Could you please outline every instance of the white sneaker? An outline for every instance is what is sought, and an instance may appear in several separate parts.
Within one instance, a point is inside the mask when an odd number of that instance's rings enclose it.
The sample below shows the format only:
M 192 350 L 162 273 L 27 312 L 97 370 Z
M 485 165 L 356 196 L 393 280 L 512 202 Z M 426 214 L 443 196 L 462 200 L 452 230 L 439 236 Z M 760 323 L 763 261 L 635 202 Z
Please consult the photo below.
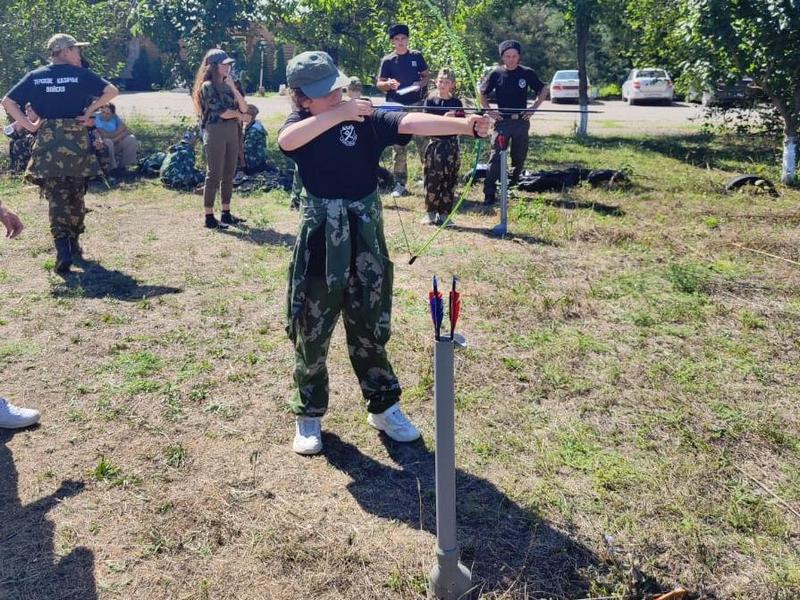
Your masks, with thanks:
M 399 197 L 405 196 L 407 193 L 405 186 L 399 183 L 397 183 L 394 188 L 391 194 L 391 196 L 396 198 Z
M 430 225 L 436 224 L 436 214 L 433 212 L 427 212 L 425 216 L 425 217 L 422 218 L 420 222 L 421 224 Z
M 399 407 L 399 403 L 396 403 L 382 413 L 378 414 L 374 414 L 370 413 L 368 417 L 368 423 L 375 428 L 384 432 L 395 441 L 402 442 L 410 442 L 418 439 L 420 434 L 416 427 L 411 423 Z
M 28 427 L 37 423 L 40 418 L 40 413 L 36 410 L 17 407 L 11 404 L 5 399 L 0 397 L 0 429 L 15 429 Z
M 292 447 L 293 451 L 302 455 L 311 455 L 318 454 L 322 449 L 321 426 L 321 417 L 314 417 L 296 416 L 296 433 Z

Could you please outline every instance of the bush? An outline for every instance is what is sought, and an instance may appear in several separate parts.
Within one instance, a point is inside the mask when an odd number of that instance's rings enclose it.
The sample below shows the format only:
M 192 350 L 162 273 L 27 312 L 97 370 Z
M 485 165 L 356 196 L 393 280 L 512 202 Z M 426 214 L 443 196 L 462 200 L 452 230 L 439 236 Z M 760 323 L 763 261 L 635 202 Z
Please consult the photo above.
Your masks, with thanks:
M 599 89 L 598 96 L 600 98 L 617 98 L 621 97 L 622 93 L 620 85 L 613 83 L 612 83 L 601 86 Z

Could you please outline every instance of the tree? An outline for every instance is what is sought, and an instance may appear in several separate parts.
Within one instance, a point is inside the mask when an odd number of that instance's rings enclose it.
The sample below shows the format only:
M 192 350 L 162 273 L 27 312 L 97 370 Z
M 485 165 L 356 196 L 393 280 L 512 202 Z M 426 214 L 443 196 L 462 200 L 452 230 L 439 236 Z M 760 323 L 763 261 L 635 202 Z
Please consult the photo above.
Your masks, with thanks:
M 564 11 L 567 22 L 573 25 L 575 34 L 576 56 L 578 66 L 580 119 L 576 134 L 585 137 L 588 133 L 588 104 L 589 106 L 587 67 L 587 52 L 590 36 L 590 27 L 593 22 L 595 13 L 599 8 L 598 6 L 602 0 L 555 0 L 555 5 L 561 7 Z
M 261 20 L 263 16 L 261 0 L 132 0 L 135 4 L 130 21 L 132 34 L 146 34 L 174 63 L 166 66 L 171 73 L 179 72 L 181 77 L 190 81 L 206 50 L 217 47 L 236 47 L 234 36 L 237 31 L 244 31 L 251 22 Z M 185 59 L 181 58 L 180 42 L 184 45 Z
M 273 74 L 273 82 L 276 87 L 286 84 L 286 69 L 287 63 L 283 44 L 278 43 L 275 58 L 275 66 Z
M 783 120 L 783 149 L 782 182 L 792 183 L 796 182 L 797 141 L 800 128 L 800 59 L 798 53 L 800 46 L 800 3 L 796 0 L 690 0 L 685 25 L 688 40 L 693 47 L 702 50 L 691 66 L 696 70 L 708 75 L 723 76 L 732 73 L 740 77 L 750 76 L 765 93 Z
M 588 81 L 586 69 L 587 65 L 586 56 L 593 10 L 595 6 L 595 0 L 575 0 L 574 17 L 576 46 L 579 78 L 579 103 L 581 112 L 579 118 L 579 125 L 577 129 L 577 135 L 582 137 L 588 135 L 588 107 L 589 103 L 588 90 Z
M 0 84 L 5 91 L 28 70 L 46 63 L 49 58 L 44 44 L 52 34 L 58 32 L 68 33 L 82 41 L 89 41 L 92 45 L 84 51 L 94 70 L 103 76 L 112 78 L 119 75 L 124 65 L 125 55 L 125 42 L 128 38 L 127 17 L 131 9 L 130 2 L 107 0 L 94 1 L 86 0 L 61 0 L 56 11 L 51 0 L 12 0 L 0 2 Z

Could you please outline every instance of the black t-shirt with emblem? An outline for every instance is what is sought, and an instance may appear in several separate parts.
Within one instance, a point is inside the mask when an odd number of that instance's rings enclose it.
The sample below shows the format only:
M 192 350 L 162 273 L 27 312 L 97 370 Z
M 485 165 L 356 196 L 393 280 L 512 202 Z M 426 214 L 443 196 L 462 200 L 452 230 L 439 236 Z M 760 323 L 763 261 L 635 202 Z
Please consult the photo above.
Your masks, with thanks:
M 395 51 L 382 58 L 379 71 L 378 78 L 395 79 L 400 82 L 399 90 L 420 80 L 420 74 L 428 70 L 428 66 L 422 54 L 415 50 L 410 50 L 399 56 Z M 395 102 L 405 105 L 415 104 L 424 98 L 425 90 L 421 90 L 401 95 L 394 90 L 389 90 L 386 94 L 386 101 Z
M 399 125 L 406 112 L 377 111 L 362 122 L 351 121 L 343 122 L 329 129 L 298 149 L 282 152 L 297 163 L 304 187 L 313 195 L 320 198 L 358 200 L 374 192 L 378 184 L 377 172 L 382 151 L 388 146 L 409 143 L 411 136 L 398 134 Z M 313 115 L 306 111 L 295 111 L 288 117 L 281 130 Z
M 497 103 L 501 113 L 503 108 L 524 109 L 527 105 L 528 88 L 532 89 L 537 96 L 545 85 L 540 79 L 534 70 L 520 64 L 515 70 L 509 70 L 502 66 L 496 67 L 490 74 L 481 87 L 481 94 L 486 95 L 496 91 Z M 513 113 L 505 113 L 506 117 Z
M 94 73 L 88 69 L 67 64 L 52 64 L 34 70 L 25 75 L 8 93 L 8 97 L 22 107 L 29 102 L 40 117 L 46 119 L 60 119 L 75 118 L 82 115 L 94 98 L 101 96 L 109 82 Z
M 429 96 L 424 103 L 424 112 L 444 116 L 447 112 L 457 110 L 464 107 L 460 99 L 453 97 L 446 99 L 441 98 L 438 96 Z M 446 138 L 458 137 L 456 136 L 433 136 L 431 137 Z

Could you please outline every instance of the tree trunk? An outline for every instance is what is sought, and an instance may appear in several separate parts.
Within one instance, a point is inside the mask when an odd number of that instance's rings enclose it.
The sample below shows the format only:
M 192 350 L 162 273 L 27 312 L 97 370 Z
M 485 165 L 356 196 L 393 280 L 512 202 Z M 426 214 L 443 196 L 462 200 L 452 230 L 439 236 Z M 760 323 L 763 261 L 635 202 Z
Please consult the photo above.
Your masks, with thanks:
M 577 57 L 579 77 L 579 102 L 580 108 L 579 123 L 576 132 L 579 137 L 583 137 L 588 135 L 588 115 L 587 113 L 589 101 L 588 92 L 588 80 L 586 70 L 586 53 L 588 42 L 590 18 L 590 0 L 576 0 L 575 21 L 577 49 Z
M 797 164 L 797 127 L 792 127 L 794 123 L 787 123 L 784 137 L 781 181 L 786 184 L 794 184 L 797 180 L 796 170 Z

